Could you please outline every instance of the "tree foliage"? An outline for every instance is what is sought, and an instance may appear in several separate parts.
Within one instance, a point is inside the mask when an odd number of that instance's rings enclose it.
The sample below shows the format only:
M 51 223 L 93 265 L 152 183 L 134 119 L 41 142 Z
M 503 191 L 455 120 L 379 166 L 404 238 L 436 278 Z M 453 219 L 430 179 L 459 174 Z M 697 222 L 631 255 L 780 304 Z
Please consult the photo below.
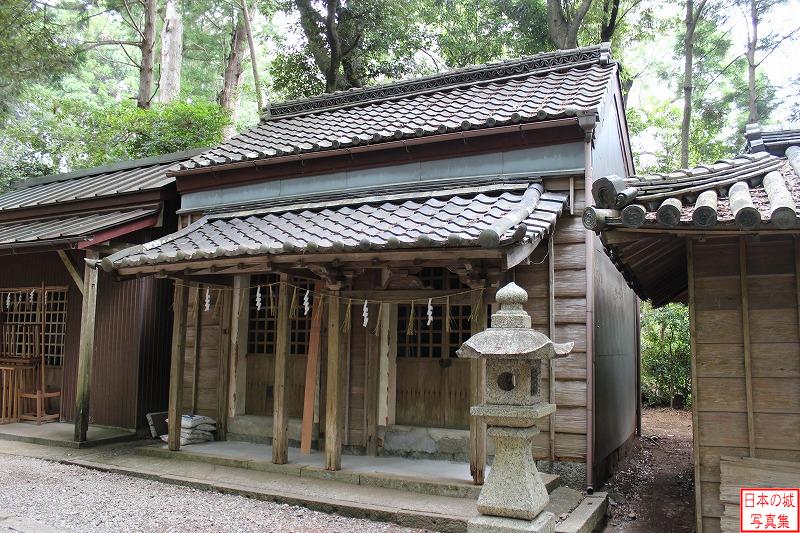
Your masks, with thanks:
M 642 388 L 646 401 L 652 405 L 661 405 L 670 404 L 677 394 L 688 400 L 691 395 L 691 353 L 689 333 L 689 319 L 687 306 L 673 303 L 654 310 L 650 305 L 645 303 L 642 307 L 641 332 L 641 350 Z
M 75 66 L 78 60 L 78 49 L 63 25 L 65 21 L 53 10 L 45 4 L 40 4 L 26 0 L 3 0 L 0 4 L 0 72 L 0 123 L 14 100 L 29 82 L 53 82 L 69 69 Z
M 176 102 L 168 104 L 154 104 L 148 110 L 137 107 L 135 101 L 126 101 L 119 104 L 93 105 L 80 98 L 64 98 L 51 108 L 51 95 L 46 91 L 26 95 L 29 103 L 7 122 L 5 133 L 0 139 L 0 181 L 11 183 L 22 178 L 79 168 L 96 166 L 121 160 L 128 160 L 213 145 L 221 140 L 222 128 L 230 121 L 228 116 L 217 104 Z

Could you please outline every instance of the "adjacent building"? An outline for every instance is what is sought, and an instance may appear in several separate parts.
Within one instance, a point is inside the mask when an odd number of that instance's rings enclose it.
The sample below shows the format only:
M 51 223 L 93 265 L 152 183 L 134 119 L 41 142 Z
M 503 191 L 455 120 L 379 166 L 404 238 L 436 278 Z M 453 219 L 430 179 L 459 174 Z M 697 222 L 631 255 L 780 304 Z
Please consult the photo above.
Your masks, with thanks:
M 610 175 L 595 182 L 595 203 L 583 213 L 586 226 L 600 233 L 605 252 L 638 295 L 658 306 L 674 301 L 688 303 L 691 329 L 695 496 L 698 532 L 739 531 L 739 487 L 795 487 L 800 479 L 800 233 L 796 215 L 800 196 L 800 130 L 771 130 L 754 125 L 747 128 L 749 153 L 688 169 L 649 176 L 622 178 Z

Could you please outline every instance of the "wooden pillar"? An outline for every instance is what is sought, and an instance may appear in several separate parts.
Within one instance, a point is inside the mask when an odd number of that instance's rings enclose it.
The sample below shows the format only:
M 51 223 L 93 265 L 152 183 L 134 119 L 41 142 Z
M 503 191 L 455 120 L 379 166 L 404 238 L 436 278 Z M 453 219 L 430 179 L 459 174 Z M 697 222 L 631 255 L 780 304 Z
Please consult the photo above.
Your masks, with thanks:
M 315 403 L 318 384 L 322 326 L 322 284 L 318 282 L 314 286 L 314 301 L 312 311 L 312 318 L 305 376 L 303 413 L 301 435 L 301 454 L 309 454 L 311 450 L 311 445 L 315 412 Z
M 694 249 L 694 241 L 690 236 L 686 241 L 687 252 L 688 300 L 691 360 L 692 418 L 695 505 L 696 533 L 703 533 L 703 510 L 701 484 L 700 438 L 699 427 L 699 414 L 698 407 L 699 403 L 697 369 L 697 348 L 696 341 L 697 325 L 695 307 Z
M 366 386 L 365 397 L 366 441 L 366 454 L 372 456 L 377 456 L 378 424 L 378 409 L 379 399 L 378 395 L 380 375 L 380 330 L 377 337 L 372 334 L 373 325 L 369 324 L 365 331 L 366 339 L 366 347 L 365 382 Z M 379 329 L 380 325 L 376 323 L 374 327 Z M 377 305 L 372 305 L 377 313 Z M 382 321 L 386 319 L 381 317 Z
M 748 284 L 747 279 L 747 254 L 745 237 L 739 237 L 739 259 L 741 302 L 740 301 L 741 309 L 743 340 L 743 347 L 745 378 L 745 392 L 747 416 L 747 421 L 749 456 L 756 457 L 755 430 L 753 400 L 750 329 Z
M 74 441 L 79 442 L 86 442 L 87 436 L 89 417 L 92 365 L 94 354 L 94 342 L 95 332 L 98 271 L 87 264 L 84 268 L 82 315 L 80 332 L 78 369 L 74 423 Z M 96 251 L 87 250 L 86 258 L 96 260 L 99 255 Z
M 230 367 L 228 397 L 228 418 L 245 414 L 246 396 L 247 347 L 248 319 L 249 275 L 235 275 L 234 280 L 234 287 L 231 306 L 232 311 L 230 337 Z
M 342 378 L 343 356 L 341 349 L 341 326 L 340 309 L 341 305 L 338 298 L 340 292 L 338 288 L 331 290 L 328 302 L 327 353 L 326 415 L 325 448 L 326 470 L 341 470 L 342 416 Z
M 288 410 L 286 400 L 286 377 L 288 370 L 290 323 L 290 294 L 293 289 L 289 284 L 289 278 L 287 274 L 281 274 L 280 279 L 277 314 L 273 398 L 274 407 L 273 416 L 272 460 L 274 464 L 286 464 L 288 460 Z
M 185 354 L 187 317 L 189 298 L 189 289 L 180 281 L 175 284 L 173 309 L 174 313 L 171 355 L 170 380 L 168 412 L 168 446 L 171 451 L 179 451 L 180 445 L 184 366 Z
M 470 470 L 474 484 L 480 485 L 484 484 L 487 448 L 486 423 L 473 416 L 470 416 Z M 470 359 L 470 405 L 475 405 L 483 403 L 485 394 L 486 368 L 484 359 Z M 487 315 L 487 303 L 485 298 L 486 290 L 473 292 L 471 304 L 474 312 L 474 320 L 471 325 L 471 334 L 474 335 L 486 329 Z
M 553 342 L 556 342 L 555 329 L 555 279 L 554 234 L 548 240 L 548 335 Z M 555 404 L 556 386 L 556 359 L 553 358 L 548 361 L 549 367 L 549 377 L 548 381 L 549 391 L 549 402 Z M 555 460 L 556 420 L 556 415 L 554 413 L 550 415 L 549 426 L 549 441 L 550 461 Z
M 197 409 L 200 359 L 200 349 L 202 337 L 202 312 L 200 308 L 202 299 L 201 286 L 197 285 L 194 289 L 194 306 L 195 311 L 194 318 L 194 337 L 195 341 L 192 353 L 192 369 L 191 392 L 191 402 L 190 409 L 191 414 L 196 414 Z

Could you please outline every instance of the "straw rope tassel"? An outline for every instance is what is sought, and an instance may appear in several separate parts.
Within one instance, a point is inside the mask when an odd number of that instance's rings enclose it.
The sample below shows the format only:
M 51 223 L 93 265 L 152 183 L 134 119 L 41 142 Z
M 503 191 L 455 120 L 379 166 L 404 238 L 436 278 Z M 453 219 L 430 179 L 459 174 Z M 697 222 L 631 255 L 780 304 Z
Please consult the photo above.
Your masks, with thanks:
M 476 307 L 472 307 L 469 317 L 470 324 L 474 324 L 474 323 L 477 319 L 478 314 L 480 310 Z M 480 288 L 480 297 L 478 300 L 483 303 L 483 296 L 484 288 Z
M 341 328 L 341 332 L 347 333 L 350 331 L 351 321 L 351 312 L 352 300 L 347 298 L 346 308 L 344 317 L 344 321 Z
M 415 336 L 415 305 L 413 300 L 412 300 L 409 313 L 407 326 L 406 331 L 406 336 Z
M 297 300 L 297 287 L 294 287 L 293 291 L 290 305 L 289 310 L 289 317 L 293 317 L 297 316 L 298 309 Z M 288 283 L 287 286 L 288 289 Z
M 269 315 L 273 317 L 275 317 L 276 312 L 275 310 L 275 306 L 273 290 L 273 284 L 269 284 L 268 286 L 268 290 L 269 294 L 268 293 L 269 304 L 268 302 L 269 308 Z

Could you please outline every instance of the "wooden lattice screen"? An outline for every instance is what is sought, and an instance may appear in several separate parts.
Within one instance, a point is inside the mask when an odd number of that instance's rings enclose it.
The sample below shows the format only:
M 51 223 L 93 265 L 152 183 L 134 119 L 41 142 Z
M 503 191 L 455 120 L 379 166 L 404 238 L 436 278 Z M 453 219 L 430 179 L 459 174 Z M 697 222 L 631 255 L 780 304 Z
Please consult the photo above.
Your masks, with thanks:
M 42 289 L 8 288 L 0 290 L 0 304 L 2 308 L 0 315 L 0 322 L 3 326 L 4 336 L 3 340 L 5 351 L 14 352 L 9 354 L 24 357 L 30 352 L 32 343 L 41 343 L 39 333 L 42 321 L 41 311 L 42 299 Z M 68 291 L 66 287 L 44 287 L 44 341 L 43 346 L 46 366 L 61 366 L 64 358 L 67 314 L 67 297 Z M 35 340 L 31 338 L 30 331 L 37 331 Z
M 471 307 L 467 305 L 449 305 L 450 330 L 448 334 L 445 322 L 447 314 L 444 304 L 440 303 L 433 303 L 432 322 L 428 326 L 427 301 L 422 301 L 414 306 L 414 319 L 413 335 L 408 335 L 408 324 L 411 308 L 410 304 L 398 304 L 398 326 L 397 357 L 443 358 L 455 358 L 455 351 L 470 337 L 470 321 Z M 423 268 L 419 277 L 426 288 L 437 290 L 452 290 L 465 288 L 456 275 L 442 268 Z
M 271 312 L 269 284 L 277 283 L 279 279 L 275 274 L 251 276 L 248 323 L 248 353 L 260 355 L 275 355 L 275 343 L 276 317 L 272 314 L 277 313 L 278 285 L 273 285 L 272 290 L 272 312 Z M 308 350 L 308 344 L 311 326 L 311 313 L 304 315 L 303 299 L 306 290 L 313 290 L 313 282 L 301 279 L 291 279 L 289 289 L 292 293 L 295 306 L 290 328 L 290 355 L 305 355 Z M 256 303 L 256 297 L 259 286 L 261 294 L 261 310 Z M 310 296 L 312 303 L 314 296 Z

